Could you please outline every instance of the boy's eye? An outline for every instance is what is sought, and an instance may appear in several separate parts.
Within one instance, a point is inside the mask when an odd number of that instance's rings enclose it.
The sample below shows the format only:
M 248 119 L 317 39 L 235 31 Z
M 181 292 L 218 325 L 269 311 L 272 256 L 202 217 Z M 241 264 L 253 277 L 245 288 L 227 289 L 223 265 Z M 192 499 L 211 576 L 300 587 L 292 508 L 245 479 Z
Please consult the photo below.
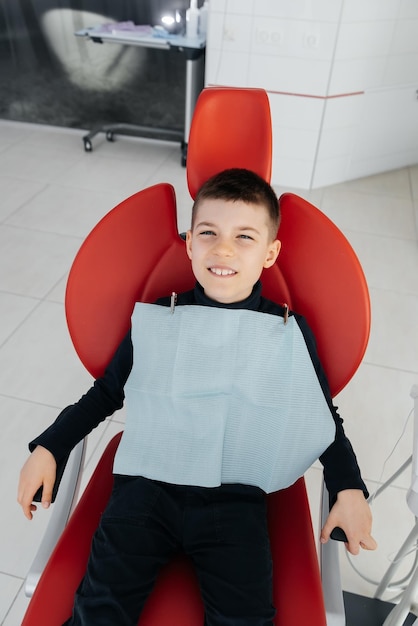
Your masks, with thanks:
M 245 234 L 240 234 L 238 237 L 242 239 L 251 240 L 254 238 L 250 236 Z
M 204 230 L 206 231 L 202 231 L 198 234 L 203 235 L 213 235 L 215 234 L 214 231 L 208 230 Z

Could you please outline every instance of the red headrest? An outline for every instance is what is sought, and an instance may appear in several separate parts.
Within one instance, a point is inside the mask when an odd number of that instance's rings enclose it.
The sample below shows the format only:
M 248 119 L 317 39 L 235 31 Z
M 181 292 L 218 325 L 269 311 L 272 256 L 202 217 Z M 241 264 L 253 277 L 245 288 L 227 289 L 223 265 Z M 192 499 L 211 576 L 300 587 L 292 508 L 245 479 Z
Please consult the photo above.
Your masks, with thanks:
M 203 90 L 198 99 L 193 117 L 188 146 L 187 165 L 187 177 L 190 194 L 194 198 L 198 189 L 211 176 L 225 169 L 232 168 L 245 168 L 253 171 L 269 182 L 271 178 L 272 146 L 272 137 L 270 107 L 267 93 L 261 89 L 226 88 L 210 87 Z

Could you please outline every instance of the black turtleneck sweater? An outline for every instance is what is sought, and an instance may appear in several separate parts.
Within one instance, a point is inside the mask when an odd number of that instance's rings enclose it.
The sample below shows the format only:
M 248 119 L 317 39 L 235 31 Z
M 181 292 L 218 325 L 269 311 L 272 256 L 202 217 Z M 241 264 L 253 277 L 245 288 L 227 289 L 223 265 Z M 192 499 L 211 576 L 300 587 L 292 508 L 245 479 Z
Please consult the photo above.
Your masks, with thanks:
M 51 451 L 58 463 L 65 459 L 74 446 L 94 429 L 97 425 L 123 406 L 124 398 L 124 387 L 131 370 L 133 361 L 133 348 L 129 331 L 116 351 L 103 376 L 97 379 L 87 393 L 76 403 L 65 408 L 51 426 L 29 444 L 30 450 L 34 449 L 37 445 L 41 445 Z M 367 490 L 361 476 L 354 451 L 343 430 L 342 420 L 332 402 L 326 377 L 318 357 L 314 337 L 304 318 L 290 311 L 295 318 L 303 335 L 320 383 L 336 424 L 336 435 L 335 440 L 319 459 L 324 467 L 324 477 L 331 501 L 335 500 L 337 493 L 342 490 L 352 488 L 363 490 L 367 498 Z M 261 283 L 257 282 L 248 298 L 240 302 L 223 304 L 208 298 L 199 284 L 191 291 L 178 295 L 176 306 L 187 305 L 209 306 L 223 308 L 252 310 L 284 317 L 284 308 L 261 296 Z M 162 298 L 156 303 L 163 306 L 170 306 L 170 298 Z

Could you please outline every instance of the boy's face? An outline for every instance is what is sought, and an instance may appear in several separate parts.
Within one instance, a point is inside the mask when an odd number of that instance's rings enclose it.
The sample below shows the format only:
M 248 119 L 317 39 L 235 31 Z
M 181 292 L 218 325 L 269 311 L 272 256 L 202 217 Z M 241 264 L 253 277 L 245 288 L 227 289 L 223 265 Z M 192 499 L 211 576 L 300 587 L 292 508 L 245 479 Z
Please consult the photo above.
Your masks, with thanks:
M 269 220 L 266 208 L 257 204 L 248 204 L 241 201 L 229 201 L 213 199 L 204 199 L 198 207 L 193 228 L 187 232 L 186 245 L 188 255 L 191 260 L 193 272 L 197 280 L 202 286 L 206 295 L 216 301 L 223 303 L 240 302 L 249 296 L 255 283 L 259 278 L 263 269 L 270 267 L 274 264 L 280 250 L 280 242 L 276 240 L 272 241 L 269 229 Z

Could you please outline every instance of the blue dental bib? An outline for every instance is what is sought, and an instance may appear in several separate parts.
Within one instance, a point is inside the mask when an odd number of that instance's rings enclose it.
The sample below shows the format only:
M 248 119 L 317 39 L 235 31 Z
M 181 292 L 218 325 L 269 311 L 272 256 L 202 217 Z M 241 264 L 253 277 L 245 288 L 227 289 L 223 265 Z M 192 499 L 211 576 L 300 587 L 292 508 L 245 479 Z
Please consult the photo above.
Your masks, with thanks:
M 137 303 L 132 317 L 133 367 L 125 387 L 127 413 L 126 426 L 114 461 L 114 473 L 141 476 L 174 484 L 216 487 L 223 483 L 239 483 L 257 486 L 268 493 L 292 485 L 335 439 L 335 423 L 321 388 L 302 334 L 294 317 L 290 316 L 286 325 L 281 317 L 256 311 L 223 309 L 193 305 L 177 306 L 173 314 L 168 307 Z

